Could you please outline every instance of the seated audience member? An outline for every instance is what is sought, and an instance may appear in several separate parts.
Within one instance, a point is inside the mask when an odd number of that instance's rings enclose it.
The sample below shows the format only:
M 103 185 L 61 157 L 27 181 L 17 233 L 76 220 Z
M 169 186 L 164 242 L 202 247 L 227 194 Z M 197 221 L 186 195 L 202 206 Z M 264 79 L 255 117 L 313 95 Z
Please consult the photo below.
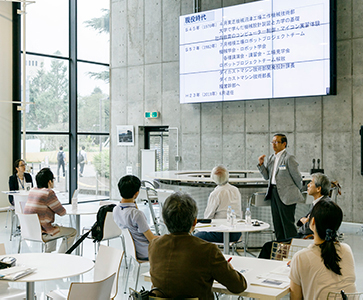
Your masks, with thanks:
M 51 252 L 56 250 L 56 239 L 60 237 L 67 237 L 67 242 L 64 238 L 58 252 L 61 253 L 65 253 L 73 243 L 77 233 L 76 229 L 69 227 L 65 227 L 53 224 L 54 220 L 55 214 L 62 216 L 66 215 L 66 211 L 60 202 L 52 189 L 54 186 L 54 176 L 49 168 L 42 168 L 36 176 L 37 188 L 31 189 L 24 210 L 24 214 L 38 214 L 43 234 L 42 237 L 43 241 L 47 243 L 45 248 L 45 252 Z
M 346 244 L 337 242 L 337 233 L 342 221 L 343 213 L 339 206 L 333 201 L 320 200 L 314 207 L 310 215 L 310 228 L 314 233 L 314 243 L 307 248 L 296 253 L 293 257 L 291 263 L 290 279 L 291 299 L 327 299 L 328 292 L 339 292 L 343 290 L 347 293 L 356 292 L 355 279 L 355 269 L 353 256 L 351 248 Z
M 211 179 L 218 185 L 212 192 L 209 197 L 206 209 L 204 213 L 204 218 L 209 219 L 227 219 L 227 209 L 229 205 L 235 212 L 237 217 L 241 219 L 241 195 L 238 189 L 228 183 L 229 178 L 229 174 L 227 169 L 223 166 L 219 165 L 212 170 L 211 175 Z M 194 235 L 206 241 L 212 242 L 216 242 L 223 243 L 223 232 L 206 232 L 200 231 Z M 230 233 L 230 241 L 232 242 L 237 241 L 240 237 L 242 233 Z
M 163 205 L 162 212 L 163 219 L 170 233 L 152 241 L 149 246 L 150 273 L 153 286 L 161 289 L 167 297 L 176 297 L 180 296 L 191 297 L 197 297 L 201 300 L 206 299 L 214 299 L 212 288 L 213 281 L 216 280 L 225 286 L 233 293 L 239 293 L 243 291 L 247 288 L 247 283 L 244 277 L 228 263 L 216 245 L 202 240 L 190 234 L 194 227 L 197 221 L 197 207 L 195 202 L 188 194 L 176 193 L 168 197 Z
M 135 202 L 140 190 L 141 184 L 140 180 L 136 176 L 130 175 L 126 175 L 119 180 L 118 186 L 121 197 L 121 202 L 113 209 L 113 217 L 116 224 L 122 229 L 126 228 L 129 229 L 135 244 L 137 258 L 141 260 L 148 260 L 148 246 L 150 241 L 157 237 L 151 231 L 148 225 L 147 220 L 143 212 L 138 209 Z
M 12 191 L 22 190 L 26 190 L 26 183 L 30 183 L 32 188 L 33 186 L 32 178 L 30 174 L 25 172 L 26 166 L 26 165 L 25 161 L 21 159 L 17 159 L 14 164 L 14 174 L 9 177 L 9 190 Z M 11 205 L 14 205 L 13 195 L 9 195 L 9 201 Z
M 293 238 L 309 238 L 313 233 L 309 227 L 309 217 L 313 208 L 315 204 L 322 200 L 330 200 L 329 195 L 331 184 L 330 180 L 325 174 L 319 173 L 313 173 L 312 176 L 312 181 L 308 185 L 308 195 L 313 196 L 314 200 L 310 209 L 308 213 L 297 222 L 298 232 L 297 236 Z M 269 259 L 270 257 L 272 245 L 275 241 L 271 241 L 264 244 L 259 256 L 259 258 L 264 258 Z M 292 238 L 285 240 L 277 241 L 280 242 L 284 242 L 289 243 Z

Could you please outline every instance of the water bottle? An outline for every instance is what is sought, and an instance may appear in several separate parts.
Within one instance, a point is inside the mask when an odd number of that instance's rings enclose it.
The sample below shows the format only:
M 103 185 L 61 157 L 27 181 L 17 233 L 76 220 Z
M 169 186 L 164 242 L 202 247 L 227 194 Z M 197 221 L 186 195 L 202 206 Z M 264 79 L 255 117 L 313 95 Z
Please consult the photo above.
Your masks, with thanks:
M 72 207 L 72 211 L 77 211 L 78 207 L 78 197 L 72 197 L 71 201 Z
M 236 226 L 237 222 L 236 218 L 236 214 L 234 210 L 232 210 L 231 213 L 231 226 L 234 228 Z
M 251 212 L 249 207 L 246 208 L 245 217 L 245 221 L 247 225 L 251 225 L 252 224 L 251 217 Z
M 227 211 L 227 223 L 231 223 L 231 214 L 232 210 L 231 206 L 228 206 Z

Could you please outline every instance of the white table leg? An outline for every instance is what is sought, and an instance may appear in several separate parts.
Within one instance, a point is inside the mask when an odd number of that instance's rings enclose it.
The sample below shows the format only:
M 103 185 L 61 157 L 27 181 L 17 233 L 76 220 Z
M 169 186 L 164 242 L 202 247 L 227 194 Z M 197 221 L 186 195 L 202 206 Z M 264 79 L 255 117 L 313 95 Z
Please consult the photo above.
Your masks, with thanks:
M 224 254 L 228 254 L 227 255 L 230 253 L 229 244 L 229 232 L 224 232 L 223 235 L 224 250 Z
M 27 282 L 26 285 L 26 300 L 33 300 L 35 299 L 34 294 L 35 296 L 35 283 L 33 282 Z

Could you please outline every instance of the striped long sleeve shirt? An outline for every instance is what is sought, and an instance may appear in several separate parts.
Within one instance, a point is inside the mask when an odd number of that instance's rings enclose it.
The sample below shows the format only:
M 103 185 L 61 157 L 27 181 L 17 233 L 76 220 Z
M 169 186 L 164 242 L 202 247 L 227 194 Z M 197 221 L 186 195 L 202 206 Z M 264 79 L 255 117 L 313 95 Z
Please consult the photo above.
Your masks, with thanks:
M 41 189 L 37 188 L 33 188 L 29 193 L 27 202 L 24 209 L 24 214 L 32 214 L 37 213 L 40 221 L 42 232 L 52 235 L 56 234 L 60 231 L 58 227 L 53 225 L 55 213 L 61 216 L 66 215 L 66 211 L 60 202 L 52 189 L 44 188 Z

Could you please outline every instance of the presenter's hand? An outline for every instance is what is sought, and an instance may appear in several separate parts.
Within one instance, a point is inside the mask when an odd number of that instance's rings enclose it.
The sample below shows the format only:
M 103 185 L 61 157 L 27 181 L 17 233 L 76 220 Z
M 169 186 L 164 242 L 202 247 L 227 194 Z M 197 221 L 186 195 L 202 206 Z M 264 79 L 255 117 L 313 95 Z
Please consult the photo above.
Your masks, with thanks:
M 262 155 L 258 158 L 259 164 L 260 165 L 262 165 L 264 162 L 264 158 L 265 160 L 266 155 Z

